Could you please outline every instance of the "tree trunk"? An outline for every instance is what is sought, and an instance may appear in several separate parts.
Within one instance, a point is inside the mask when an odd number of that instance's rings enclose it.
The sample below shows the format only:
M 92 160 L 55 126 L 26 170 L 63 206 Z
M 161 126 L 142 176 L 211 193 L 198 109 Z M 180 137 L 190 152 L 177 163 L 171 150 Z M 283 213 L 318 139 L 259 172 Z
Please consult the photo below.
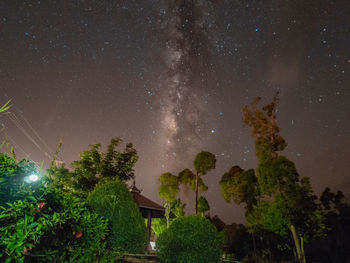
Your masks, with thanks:
M 164 205 L 165 209 L 165 215 L 167 223 L 167 228 L 169 228 L 170 222 L 169 223 L 170 213 L 170 202 L 166 201 Z
M 196 172 L 196 185 L 195 200 L 195 212 L 197 215 L 198 211 L 198 175 L 199 177 L 198 172 Z
M 304 250 L 304 240 L 302 236 L 301 239 L 301 250 L 303 259 L 303 263 L 306 263 L 306 260 Z
M 254 233 L 252 233 L 253 242 L 253 246 L 254 252 L 253 251 L 255 262 L 257 262 L 256 247 L 256 245 Z
M 290 228 L 293 238 L 296 248 L 298 262 L 301 263 L 306 263 L 305 257 L 303 252 L 303 248 L 301 248 L 301 245 L 300 245 L 298 236 L 297 236 L 295 228 L 293 224 L 292 225 L 291 223 Z M 302 244 L 303 246 L 303 241 Z

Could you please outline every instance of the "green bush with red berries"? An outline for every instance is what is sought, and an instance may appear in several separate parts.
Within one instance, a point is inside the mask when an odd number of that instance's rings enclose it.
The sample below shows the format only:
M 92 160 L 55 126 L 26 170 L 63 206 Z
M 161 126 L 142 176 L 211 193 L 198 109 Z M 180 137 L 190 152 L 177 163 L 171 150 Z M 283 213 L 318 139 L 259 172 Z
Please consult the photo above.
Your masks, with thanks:
M 82 199 L 78 198 L 68 191 L 52 186 L 45 176 L 34 183 L 26 183 L 24 177 L 29 174 L 38 171 L 34 164 L 24 160 L 18 162 L 5 154 L 0 154 L 0 262 L 24 262 L 28 261 L 41 262 L 95 262 L 101 257 L 105 250 L 108 233 L 108 220 L 92 211 L 85 204 Z

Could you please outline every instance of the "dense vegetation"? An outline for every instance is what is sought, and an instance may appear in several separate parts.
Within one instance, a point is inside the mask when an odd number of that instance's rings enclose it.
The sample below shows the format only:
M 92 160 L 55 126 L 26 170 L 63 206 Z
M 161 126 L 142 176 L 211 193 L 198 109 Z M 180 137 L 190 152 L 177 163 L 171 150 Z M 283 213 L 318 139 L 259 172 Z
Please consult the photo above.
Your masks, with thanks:
M 73 171 L 64 168 L 64 164 L 57 166 L 54 160 L 47 172 L 41 170 L 35 163 L 24 160 L 18 161 L 4 153 L 0 154 L 0 255 L 1 261 L 10 262 L 94 262 L 98 261 L 109 262 L 122 253 L 142 252 L 146 245 L 146 227 L 142 217 L 127 187 L 125 181 L 133 177 L 133 166 L 137 159 L 137 155 L 131 144 L 127 144 L 124 152 L 120 152 L 114 149 L 121 143 L 121 139 L 113 139 L 106 154 L 99 152 L 98 145 L 91 146 L 89 151 L 81 153 L 81 160 L 73 162 Z M 39 180 L 33 183 L 31 177 Z
M 287 147 L 287 143 L 280 133 L 277 118 L 278 93 L 272 102 L 260 108 L 258 98 L 243 108 L 243 122 L 251 128 L 258 162 L 256 169 L 243 169 L 236 164 L 222 176 L 219 183 L 224 201 L 244 205 L 247 225 L 226 225 L 216 217 L 210 217 L 210 204 L 203 194 L 208 190 L 204 176 L 217 167 L 215 155 L 207 151 L 202 151 L 195 156 L 192 169 L 186 167 L 176 175 L 169 173 L 160 174 L 158 195 L 164 200 L 165 218 L 153 220 L 152 228 L 157 238 L 157 253 L 161 263 L 182 262 L 190 263 L 201 262 L 215 263 L 224 258 L 226 262 L 322 262 L 348 262 L 350 258 L 350 207 L 345 201 L 345 197 L 341 191 L 333 192 L 327 187 L 319 198 L 313 191 L 309 178 L 300 176 L 294 163 L 280 153 Z M 47 172 L 35 163 L 24 159 L 18 161 L 12 148 L 11 154 L 0 153 L 0 262 L 110 262 L 127 253 L 143 253 L 147 246 L 147 234 L 145 222 L 127 186 L 127 181 L 134 178 L 134 166 L 139 158 L 131 143 L 125 144 L 124 150 L 118 150 L 122 144 L 121 138 L 113 138 L 105 153 L 101 152 L 101 144 L 94 144 L 80 154 L 80 159 L 71 164 L 72 169 L 67 169 L 64 163 L 57 162 L 61 143 Z M 185 215 L 186 204 L 181 199 L 182 191 L 191 191 L 195 197 L 195 215 Z M 8 110 L 10 106 L 8 102 L 0 108 L 0 112 Z
M 210 222 L 210 221 L 203 217 L 198 215 L 192 215 L 188 216 L 180 217 L 173 221 L 169 228 L 164 231 L 159 237 L 157 243 L 158 253 L 161 263 L 175 263 L 179 262 L 194 263 L 217 263 L 221 261 L 221 242 L 222 238 L 214 226 Z
M 119 179 L 107 180 L 99 183 L 88 197 L 87 201 L 88 205 L 92 207 L 95 212 L 111 221 L 110 233 L 108 240 L 109 247 L 113 249 L 118 253 L 124 252 L 133 253 L 142 253 L 146 247 L 146 241 L 147 237 L 146 232 L 146 226 L 137 206 L 130 192 L 124 182 Z
M 35 258 L 40 262 L 51 261 L 55 262 L 72 261 L 89 262 L 101 256 L 106 244 L 104 240 L 108 232 L 108 221 L 94 212 L 86 206 L 83 200 L 69 192 L 52 186 L 45 176 L 35 182 L 20 181 L 24 175 L 33 173 L 36 169 L 33 163 L 23 160 L 18 162 L 5 154 L 1 154 L 1 186 L 0 190 L 6 197 L 6 204 L 1 207 L 0 220 L 0 256 L 6 262 L 15 261 L 22 262 L 26 259 Z M 18 184 L 12 184 L 14 180 Z M 32 173 L 24 173 L 29 171 Z

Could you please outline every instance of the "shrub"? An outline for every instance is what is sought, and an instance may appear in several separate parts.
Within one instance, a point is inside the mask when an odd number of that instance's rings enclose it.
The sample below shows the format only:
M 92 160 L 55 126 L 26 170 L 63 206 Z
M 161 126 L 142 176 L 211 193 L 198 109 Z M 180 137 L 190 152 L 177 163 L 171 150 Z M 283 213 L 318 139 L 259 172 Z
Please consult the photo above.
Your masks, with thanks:
M 18 162 L 13 158 L 4 153 L 0 153 L 0 206 L 7 207 L 7 203 L 11 203 L 17 200 L 24 199 L 34 198 L 39 196 L 42 194 L 43 180 L 39 180 L 32 184 L 26 182 L 26 177 L 32 174 L 39 174 L 38 170 L 34 163 L 24 159 Z
M 118 179 L 109 179 L 103 181 L 97 185 L 93 192 L 88 196 L 87 203 L 99 214 L 110 220 L 110 234 L 108 238 L 109 247 L 118 253 L 136 253 L 141 252 L 146 248 L 147 232 L 144 220 L 132 196 L 125 183 Z
M 19 162 L 5 154 L 0 154 L 0 262 L 82 262 L 94 262 L 104 251 L 106 244 L 105 238 L 107 234 L 108 221 L 99 215 L 89 210 L 81 199 L 61 189 L 48 181 L 46 176 L 41 176 L 38 181 L 31 183 L 25 179 L 32 174 L 40 174 L 35 164 L 24 159 Z
M 21 262 L 36 258 L 35 262 L 95 262 L 98 257 L 103 254 L 106 245 L 104 239 L 107 234 L 108 221 L 95 213 L 89 211 L 81 200 L 59 189 L 47 189 L 40 200 L 35 201 L 21 200 L 8 204 L 8 208 L 2 208 L 0 215 L 0 250 L 5 254 L 0 253 L 0 259 L 6 259 L 6 263 L 12 260 Z
M 221 252 L 222 236 L 218 232 L 215 227 L 211 224 L 209 220 L 199 215 L 189 215 L 191 216 L 186 216 L 175 219 L 168 229 L 165 230 L 159 237 L 157 241 L 158 255 L 161 263 L 213 263 L 220 262 L 221 258 Z

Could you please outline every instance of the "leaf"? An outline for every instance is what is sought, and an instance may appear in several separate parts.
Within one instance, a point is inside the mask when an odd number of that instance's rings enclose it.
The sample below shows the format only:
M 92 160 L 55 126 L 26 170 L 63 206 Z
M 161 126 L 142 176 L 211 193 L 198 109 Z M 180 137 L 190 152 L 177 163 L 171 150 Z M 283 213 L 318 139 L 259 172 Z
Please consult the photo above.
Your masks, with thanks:
M 0 112 L 3 112 L 9 109 L 12 105 L 9 105 L 9 104 L 11 101 L 12 100 L 8 100 L 1 108 L 0 106 Z

